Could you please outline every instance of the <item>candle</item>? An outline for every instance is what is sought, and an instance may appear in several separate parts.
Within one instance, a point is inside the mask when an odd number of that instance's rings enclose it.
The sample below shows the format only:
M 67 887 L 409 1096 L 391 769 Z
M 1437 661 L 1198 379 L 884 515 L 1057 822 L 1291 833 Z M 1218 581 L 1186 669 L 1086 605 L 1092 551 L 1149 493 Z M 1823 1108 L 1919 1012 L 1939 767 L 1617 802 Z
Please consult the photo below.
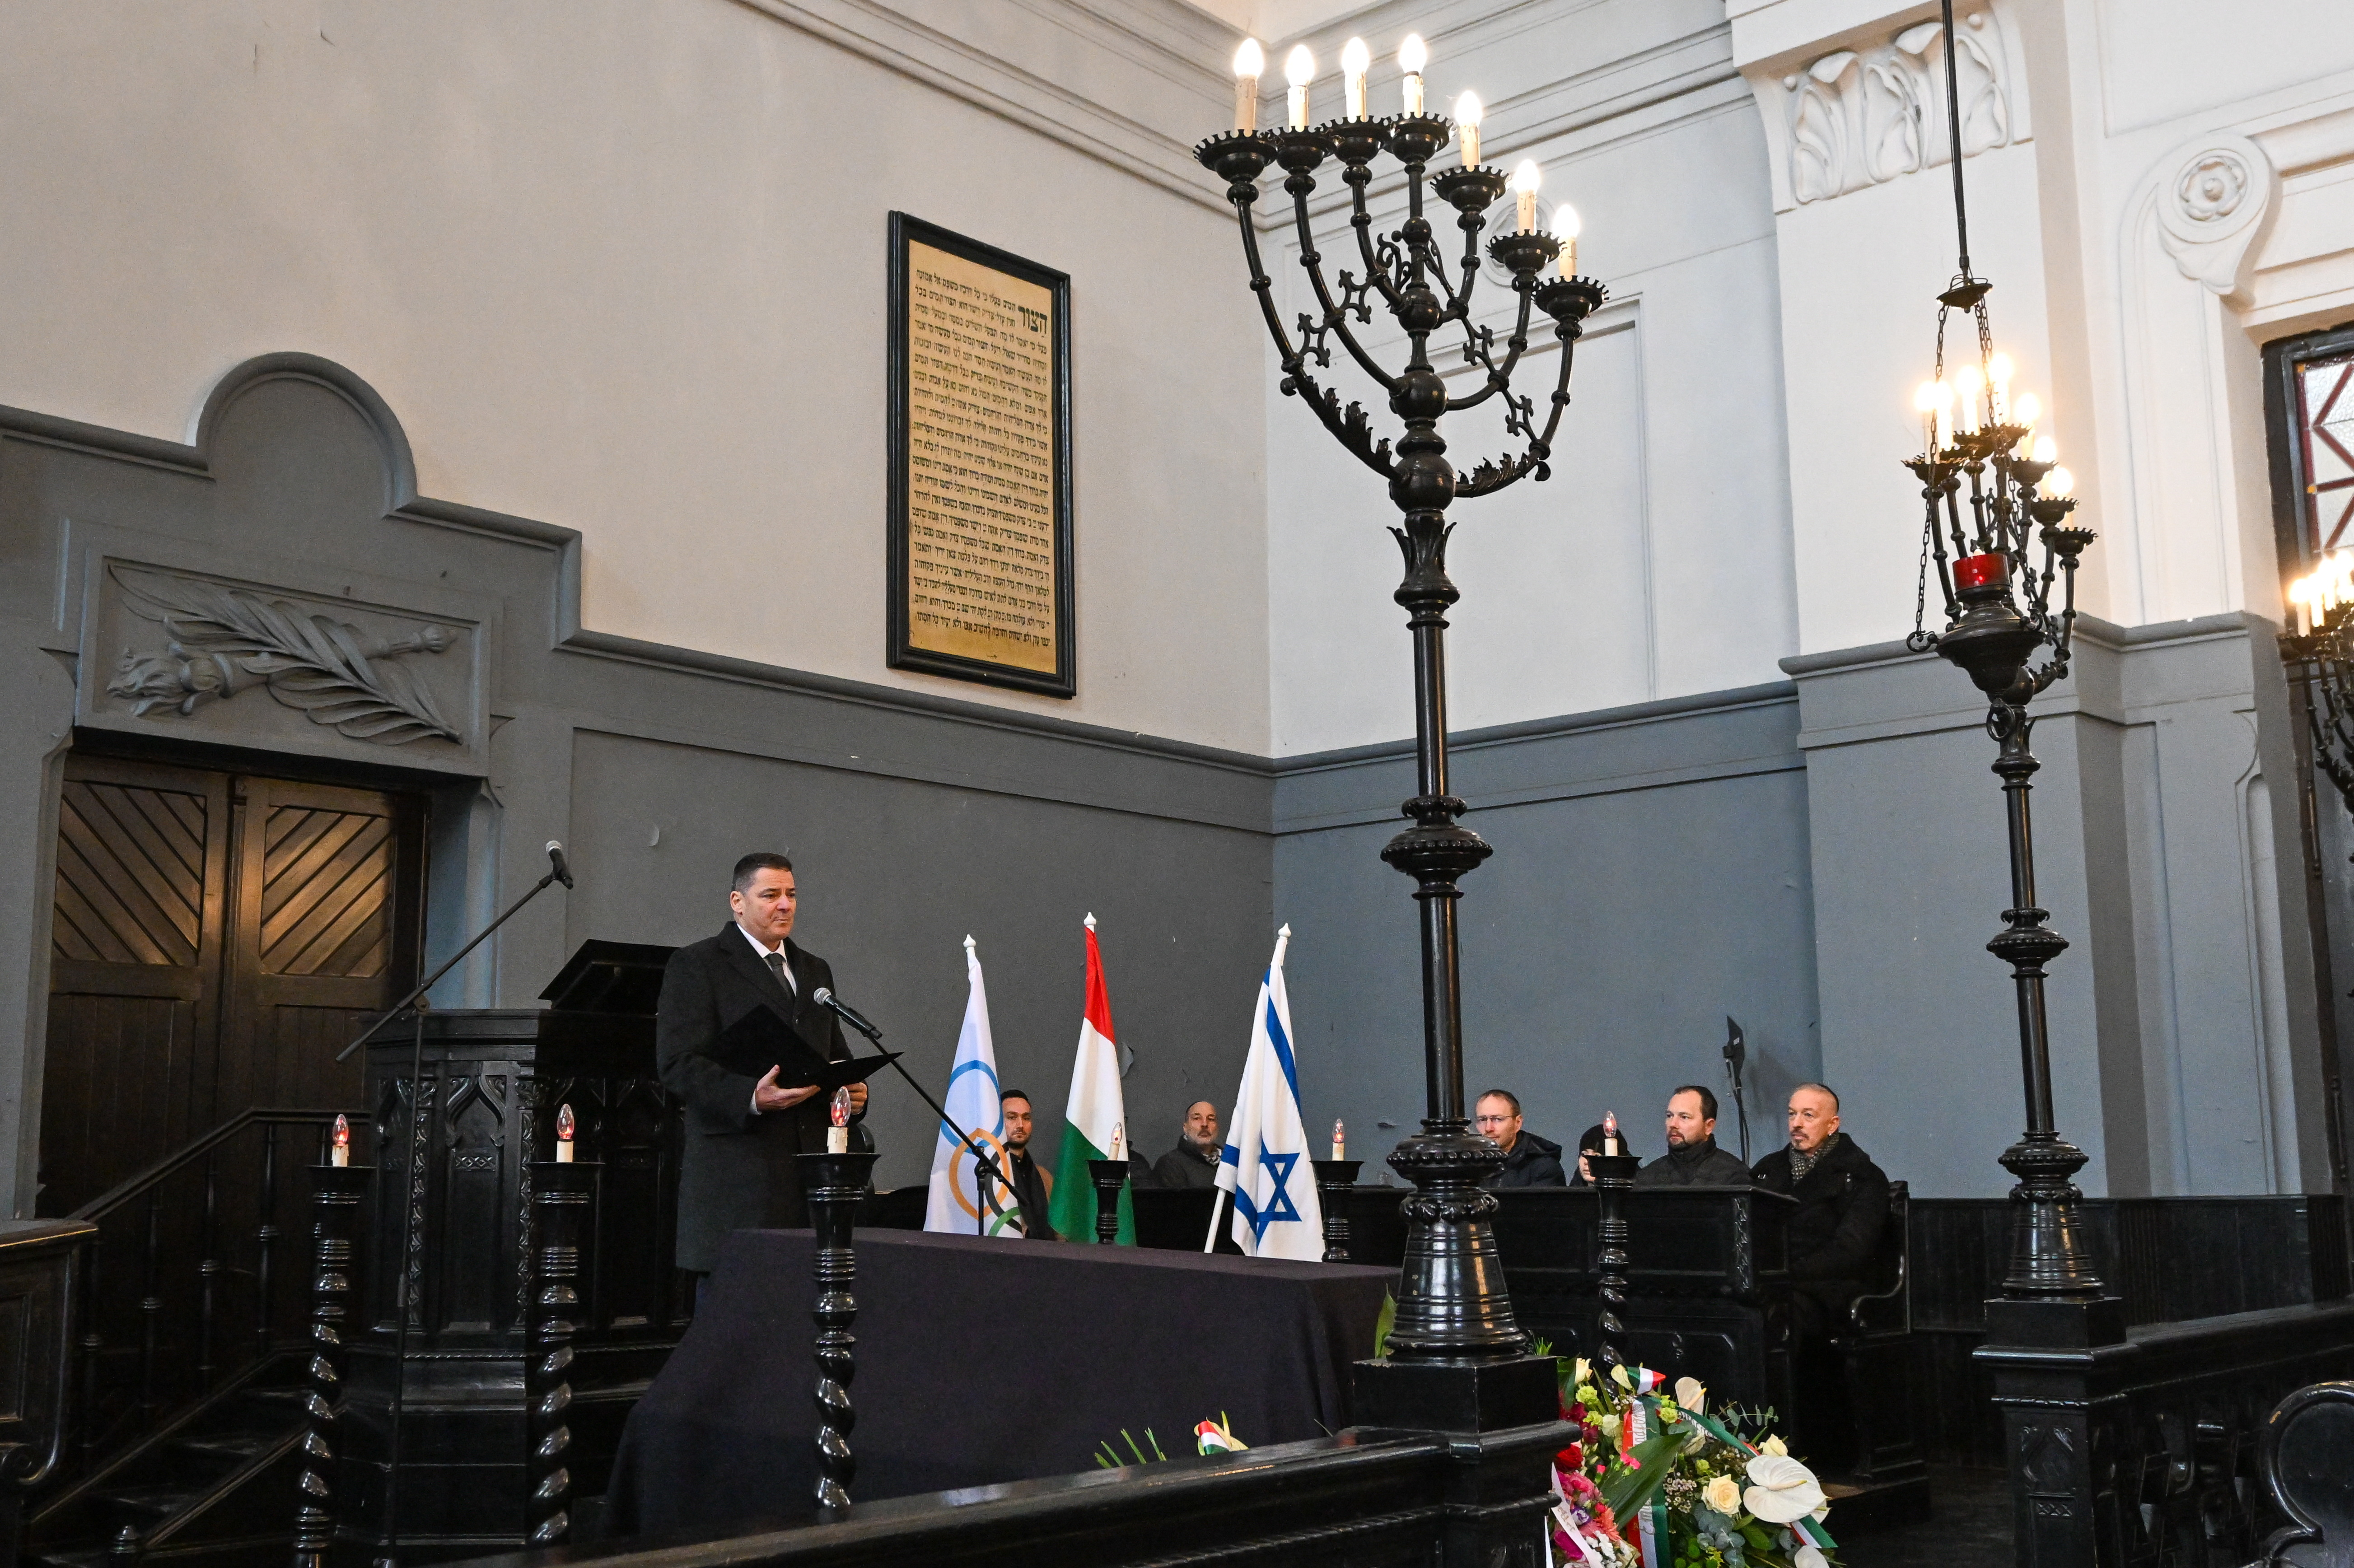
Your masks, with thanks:
M 2021 394 L 2016 401 L 2009 422 L 2022 431 L 2020 442 L 2025 447 L 2042 411 L 2038 398 L 2032 392 Z
M 577 1125 L 573 1110 L 568 1104 L 560 1105 L 556 1122 L 556 1162 L 569 1163 L 575 1160 L 575 1142 Z
M 2039 488 L 2046 497 L 2055 499 L 2067 498 L 2073 491 L 2073 476 L 2066 467 L 2055 467 L 2046 476 Z
M 1108 1157 L 1111 1160 L 1119 1160 L 1122 1157 L 1122 1148 L 1124 1138 L 1124 1124 L 1116 1124 L 1111 1136 Z
M 350 1161 L 350 1129 L 347 1117 L 340 1112 L 334 1119 L 331 1145 L 331 1164 L 337 1168 L 348 1168 Z
M 1535 229 L 1536 194 L 1541 184 L 1542 172 L 1535 161 L 1523 159 L 1516 167 L 1511 184 L 1517 199 L 1516 221 L 1519 233 L 1533 233 Z
M 1925 453 L 1933 457 L 1936 450 L 1936 414 L 1940 395 L 1938 383 L 1925 380 L 1916 389 L 1914 406 L 1922 419 Z
M 852 1095 L 848 1086 L 844 1086 L 835 1090 L 829 1106 L 830 1124 L 827 1135 L 827 1152 L 834 1154 L 846 1153 L 849 1149 L 848 1121 L 851 1114 Z
M 1331 1150 L 1331 1158 L 1334 1160 L 1345 1160 L 1345 1128 L 1342 1120 L 1336 1118 L 1332 1128 Z
M 2050 436 L 2035 438 L 2031 449 L 2032 461 L 2050 465 L 2056 461 L 2057 455 L 2056 441 Z
M 1980 401 L 1985 381 L 1977 366 L 1964 365 L 1954 377 L 1956 399 L 1955 428 L 1965 432 L 1975 432 L 1980 425 Z
M 1350 121 L 1366 118 L 1367 74 L 1370 63 L 1370 51 L 1361 37 L 1351 37 L 1344 46 L 1341 56 L 1346 116 Z
M 1575 278 L 1577 267 L 1577 240 L 1583 226 L 1580 217 L 1574 207 L 1564 203 L 1554 214 L 1554 233 L 1561 245 L 1558 265 L 1561 277 Z
M 1942 450 L 1953 444 L 1952 413 L 1954 399 L 1954 390 L 1950 384 L 1941 379 L 1934 384 L 1936 399 L 1934 434 L 1935 450 Z
M 1237 128 L 1247 134 L 1257 129 L 1259 80 L 1265 66 L 1264 50 L 1256 39 L 1246 37 L 1235 56 L 1234 68 L 1236 78 L 1235 115 Z
M 1313 56 L 1305 45 L 1299 45 L 1291 51 L 1287 60 L 1286 74 L 1289 87 L 1288 102 L 1290 128 L 1303 131 L 1309 125 L 1309 86 L 1315 73 Z
M 1989 390 L 1989 410 L 1993 423 L 2002 423 L 2009 398 L 2009 386 L 2013 375 L 2012 362 L 2007 354 L 1998 352 L 1991 356 L 1988 364 L 1987 376 Z
M 1421 116 L 1425 111 L 1423 72 L 1427 62 L 1427 48 L 1418 34 L 1409 33 L 1402 42 L 1397 55 L 1402 73 L 1403 112 L 1409 117 Z
M 1462 167 L 1476 167 L 1479 162 L 1479 128 L 1482 112 L 1480 101 L 1474 92 L 1467 90 L 1458 98 L 1455 107 L 1455 118 L 1459 127 Z
M 1606 1112 L 1602 1151 L 1603 1155 L 1615 1157 L 1622 1153 L 1622 1146 L 1614 1112 Z

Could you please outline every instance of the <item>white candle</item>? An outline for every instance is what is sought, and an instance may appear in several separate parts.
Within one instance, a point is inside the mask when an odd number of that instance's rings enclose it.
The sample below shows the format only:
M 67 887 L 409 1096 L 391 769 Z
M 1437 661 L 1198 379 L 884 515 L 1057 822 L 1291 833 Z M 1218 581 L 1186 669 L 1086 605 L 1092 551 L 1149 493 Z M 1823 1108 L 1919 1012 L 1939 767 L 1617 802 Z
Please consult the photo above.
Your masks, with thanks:
M 1460 139 L 1462 166 L 1469 168 L 1477 166 L 1479 162 L 1479 129 L 1482 113 L 1480 101 L 1475 93 L 1467 90 L 1458 97 L 1455 108 L 1455 118 L 1458 122 Z
M 1621 1151 L 1621 1144 L 1614 1112 L 1606 1112 L 1602 1147 L 1602 1153 L 1606 1156 L 1617 1157 Z
M 339 1113 L 334 1121 L 331 1144 L 331 1164 L 336 1168 L 348 1168 L 350 1161 L 350 1131 L 347 1117 Z
M 1367 79 L 1371 53 L 1362 38 L 1352 37 L 1344 46 L 1341 58 L 1347 119 L 1356 120 L 1366 118 Z
M 563 1163 L 574 1162 L 577 1124 L 574 1113 L 567 1103 L 559 1107 L 556 1123 L 556 1161 Z
M 1246 37 L 1237 51 L 1233 64 L 1236 79 L 1235 116 L 1237 129 L 1245 132 L 1254 132 L 1257 127 L 1259 83 L 1265 64 L 1263 49 L 1256 39 Z
M 1402 92 L 1404 113 L 1409 117 L 1421 116 L 1425 111 L 1423 71 L 1427 62 L 1427 49 L 1418 34 L 1409 33 L 1402 42 L 1397 55 L 1402 72 Z
M 1517 199 L 1516 221 L 1519 233 L 1534 233 L 1537 193 L 1542 181 L 1542 171 L 1533 160 L 1522 160 L 1516 167 L 1511 184 Z
M 846 1127 L 836 1126 L 827 1128 L 827 1152 L 834 1154 L 846 1153 L 849 1149 L 849 1131 Z
M 1288 86 L 1289 124 L 1293 130 L 1305 130 L 1309 123 L 1309 86 L 1315 73 L 1314 60 L 1311 53 L 1304 44 L 1295 47 L 1288 58 L 1286 70 Z
M 1582 220 L 1574 207 L 1564 203 L 1555 212 L 1554 233 L 1561 245 L 1558 265 L 1560 275 L 1564 278 L 1575 278 L 1577 269 L 1577 240 L 1582 228 Z
M 1345 1160 L 1345 1128 L 1342 1120 L 1337 1118 L 1333 1125 L 1331 1158 L 1334 1160 Z

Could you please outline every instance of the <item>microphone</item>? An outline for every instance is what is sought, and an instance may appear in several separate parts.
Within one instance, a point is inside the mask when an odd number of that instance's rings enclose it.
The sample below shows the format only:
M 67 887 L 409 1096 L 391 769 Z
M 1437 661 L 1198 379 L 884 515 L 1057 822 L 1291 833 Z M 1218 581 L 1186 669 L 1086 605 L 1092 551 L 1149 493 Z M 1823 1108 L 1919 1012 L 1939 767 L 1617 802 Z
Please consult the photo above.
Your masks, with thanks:
M 551 862 L 553 875 L 570 890 L 577 885 L 568 865 L 563 846 L 558 841 L 551 840 L 545 846 Z
M 879 1044 L 881 1040 L 881 1032 L 854 1009 L 840 1001 L 829 988 L 820 987 L 812 993 L 811 1001 L 833 1013 L 854 1030 Z
M 1745 1040 L 1744 1032 L 1736 1021 L 1728 1015 L 1725 1020 L 1728 1029 L 1728 1039 L 1723 1049 L 1723 1055 L 1736 1086 L 1740 1083 L 1745 1060 Z

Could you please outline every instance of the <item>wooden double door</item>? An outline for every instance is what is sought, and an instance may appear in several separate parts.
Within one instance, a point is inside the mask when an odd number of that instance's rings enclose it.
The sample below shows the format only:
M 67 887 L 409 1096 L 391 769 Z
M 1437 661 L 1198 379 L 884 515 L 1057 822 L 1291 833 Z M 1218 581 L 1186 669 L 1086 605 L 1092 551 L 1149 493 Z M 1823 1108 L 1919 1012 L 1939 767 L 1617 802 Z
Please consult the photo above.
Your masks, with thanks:
M 79 756 L 69 758 L 59 803 L 48 1027 L 40 1114 L 40 1214 L 65 1214 L 248 1107 L 357 1107 L 362 1101 L 364 1054 L 334 1061 L 351 1035 L 414 985 L 419 967 L 425 812 L 421 795 Z

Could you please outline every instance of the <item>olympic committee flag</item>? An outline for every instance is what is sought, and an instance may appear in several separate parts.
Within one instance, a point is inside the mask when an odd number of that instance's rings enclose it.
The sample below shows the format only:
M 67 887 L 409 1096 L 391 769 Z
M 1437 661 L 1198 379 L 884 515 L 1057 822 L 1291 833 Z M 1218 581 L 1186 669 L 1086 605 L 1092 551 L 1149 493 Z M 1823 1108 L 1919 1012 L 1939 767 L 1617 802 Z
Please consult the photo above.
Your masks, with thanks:
M 1279 931 L 1273 956 L 1259 991 L 1249 1050 L 1215 1183 L 1233 1196 L 1232 1236 L 1246 1255 L 1320 1262 L 1324 1253 L 1322 1224 L 1300 1101 L 1283 966 L 1290 933 L 1288 925 Z
M 1127 1160 L 1129 1155 L 1117 1050 L 1093 916 L 1086 916 L 1086 971 L 1084 1012 L 1065 1116 L 1066 1123 L 1049 1207 L 1055 1231 L 1067 1240 L 1088 1241 L 1096 1236 L 1097 1207 L 1087 1160 L 1097 1159 Z M 1126 1186 L 1120 1195 L 1118 1239 L 1121 1244 L 1134 1244 L 1133 1216 Z
M 943 1107 L 950 1119 L 968 1132 L 1002 1165 L 1004 1129 L 983 975 L 973 938 L 965 938 L 970 995 Z M 933 1232 L 1019 1237 L 1023 1234 L 1017 1203 L 1009 1187 L 977 1170 L 973 1155 L 942 1123 L 938 1128 L 924 1229 Z

